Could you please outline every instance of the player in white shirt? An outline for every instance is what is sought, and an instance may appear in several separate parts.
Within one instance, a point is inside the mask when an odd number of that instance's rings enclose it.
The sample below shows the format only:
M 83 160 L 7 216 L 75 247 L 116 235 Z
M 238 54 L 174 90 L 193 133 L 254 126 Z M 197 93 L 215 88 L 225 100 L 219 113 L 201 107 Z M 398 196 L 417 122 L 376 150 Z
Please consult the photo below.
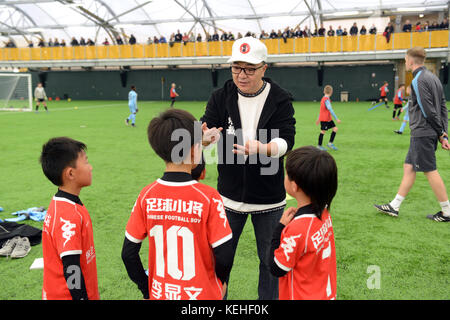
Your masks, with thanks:
M 46 102 L 47 98 L 45 90 L 42 84 L 43 83 L 38 83 L 36 89 L 35 87 L 34 95 L 36 103 L 36 107 L 35 111 L 37 114 L 39 106 L 42 104 L 47 112 L 48 112 L 48 110 Z

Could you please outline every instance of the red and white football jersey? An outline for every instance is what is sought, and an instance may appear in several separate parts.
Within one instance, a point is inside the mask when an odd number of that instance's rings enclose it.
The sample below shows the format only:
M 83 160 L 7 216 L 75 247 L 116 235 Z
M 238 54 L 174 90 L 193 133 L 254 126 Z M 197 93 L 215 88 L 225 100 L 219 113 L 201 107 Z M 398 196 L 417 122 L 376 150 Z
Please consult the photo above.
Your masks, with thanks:
M 45 300 L 59 300 L 72 299 L 63 272 L 62 258 L 67 255 L 80 255 L 80 264 L 85 283 L 88 299 L 93 300 L 99 299 L 95 248 L 94 245 L 93 228 L 90 216 L 86 208 L 81 203 L 76 203 L 65 197 L 58 197 L 59 192 L 51 201 L 46 214 L 43 226 L 42 240 L 43 258 L 44 262 L 42 298 Z
M 283 230 L 281 236 L 280 247 L 275 250 L 274 257 L 275 261 L 279 268 L 288 272 L 285 276 L 281 277 L 279 281 L 279 300 L 315 300 L 336 299 L 336 260 L 334 234 L 332 226 L 332 221 L 329 212 L 325 209 L 320 220 L 313 214 L 303 214 L 295 217 Z
M 140 193 L 134 206 L 126 228 L 126 236 L 129 241 L 139 243 L 149 236 L 148 274 L 149 278 L 149 291 L 150 299 L 182 300 L 195 299 L 222 299 L 222 284 L 215 274 L 215 261 L 212 249 L 231 239 L 232 235 L 225 212 L 221 196 L 214 188 L 200 183 L 194 180 L 183 182 L 173 182 L 160 179 L 145 187 Z

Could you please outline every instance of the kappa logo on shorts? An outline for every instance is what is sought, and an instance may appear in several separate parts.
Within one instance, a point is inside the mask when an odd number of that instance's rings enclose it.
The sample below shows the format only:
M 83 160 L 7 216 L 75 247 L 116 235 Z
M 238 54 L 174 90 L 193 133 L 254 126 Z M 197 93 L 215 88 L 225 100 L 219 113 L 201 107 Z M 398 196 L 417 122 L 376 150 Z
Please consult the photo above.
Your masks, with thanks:
M 74 234 L 75 236 L 75 231 L 73 231 L 71 230 L 77 226 L 68 220 L 64 220 L 64 219 L 60 217 L 60 221 L 64 223 L 64 224 L 61 228 L 61 229 L 63 232 L 62 237 L 67 240 L 63 243 L 63 247 L 65 246 L 67 242 L 71 239 Z
M 243 43 L 240 47 L 240 51 L 242 54 L 246 54 L 249 53 L 250 49 L 250 48 L 249 44 L 245 43 Z

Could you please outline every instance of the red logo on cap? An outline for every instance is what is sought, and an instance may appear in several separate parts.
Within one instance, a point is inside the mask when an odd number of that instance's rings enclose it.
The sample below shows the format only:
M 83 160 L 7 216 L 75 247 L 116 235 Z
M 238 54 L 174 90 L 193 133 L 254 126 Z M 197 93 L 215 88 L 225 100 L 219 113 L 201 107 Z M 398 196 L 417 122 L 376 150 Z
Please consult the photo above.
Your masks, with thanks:
M 240 51 L 242 54 L 246 54 L 250 51 L 250 47 L 249 44 L 245 43 L 243 43 L 240 47 Z

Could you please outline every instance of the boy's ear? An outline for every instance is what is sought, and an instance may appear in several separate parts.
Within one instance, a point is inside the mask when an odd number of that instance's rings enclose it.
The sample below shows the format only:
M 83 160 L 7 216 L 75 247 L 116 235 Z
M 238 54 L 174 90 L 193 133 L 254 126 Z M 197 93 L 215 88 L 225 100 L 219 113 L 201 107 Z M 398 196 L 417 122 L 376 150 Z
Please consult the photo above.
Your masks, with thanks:
M 72 166 L 68 166 L 63 170 L 62 174 L 62 178 L 63 184 L 68 181 L 71 181 L 74 177 L 74 168 L 70 167 Z
M 294 180 L 290 181 L 289 181 L 291 189 L 294 193 L 297 193 L 299 189 L 298 185 L 296 184 Z

